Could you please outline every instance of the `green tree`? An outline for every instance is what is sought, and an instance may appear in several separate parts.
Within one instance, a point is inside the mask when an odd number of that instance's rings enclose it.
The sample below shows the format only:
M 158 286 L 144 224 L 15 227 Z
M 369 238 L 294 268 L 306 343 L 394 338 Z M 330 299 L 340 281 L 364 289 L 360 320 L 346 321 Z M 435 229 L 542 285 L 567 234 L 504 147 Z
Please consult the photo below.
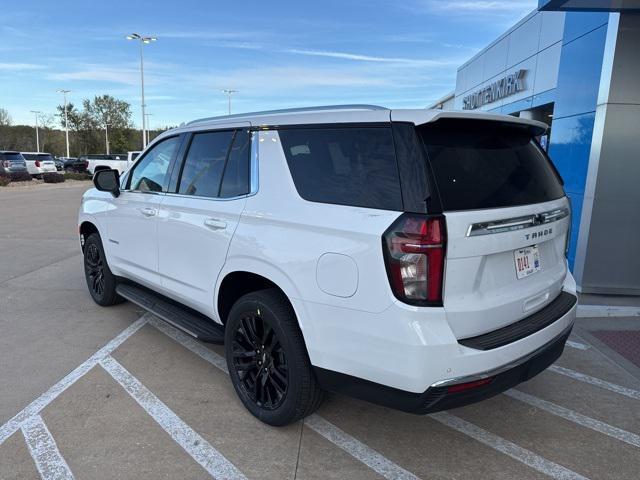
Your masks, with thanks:
M 109 135 L 110 151 L 118 153 L 125 153 L 129 148 L 129 142 L 127 131 L 133 127 L 131 119 L 131 108 L 129 103 L 123 100 L 117 99 L 109 95 L 104 95 L 100 96 L 95 96 L 93 100 L 84 99 L 83 103 L 84 111 L 92 125 L 103 131 L 108 125 Z

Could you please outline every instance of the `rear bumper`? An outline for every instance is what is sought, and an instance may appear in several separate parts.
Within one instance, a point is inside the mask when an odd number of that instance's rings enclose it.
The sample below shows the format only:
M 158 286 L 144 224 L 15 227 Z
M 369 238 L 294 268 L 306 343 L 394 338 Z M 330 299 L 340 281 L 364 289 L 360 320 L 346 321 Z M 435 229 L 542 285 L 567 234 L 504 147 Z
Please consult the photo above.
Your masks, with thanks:
M 434 384 L 421 393 L 409 392 L 336 372 L 315 367 L 315 372 L 321 386 L 328 390 L 345 394 L 391 408 L 417 414 L 425 414 L 460 407 L 492 397 L 536 376 L 557 360 L 562 353 L 567 339 L 573 327 L 573 323 L 559 335 L 532 353 L 503 366 L 471 376 L 452 379 Z M 449 392 L 449 386 L 490 377 L 490 383 L 462 392 Z

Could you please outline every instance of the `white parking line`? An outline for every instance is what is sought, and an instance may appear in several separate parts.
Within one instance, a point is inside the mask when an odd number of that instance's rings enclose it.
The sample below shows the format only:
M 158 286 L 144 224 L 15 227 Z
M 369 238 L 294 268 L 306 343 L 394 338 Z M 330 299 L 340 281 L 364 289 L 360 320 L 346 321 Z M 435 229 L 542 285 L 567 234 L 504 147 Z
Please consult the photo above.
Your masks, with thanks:
M 376 451 L 345 432 L 318 415 L 314 414 L 304 419 L 304 424 L 370 468 L 387 479 L 412 480 L 416 480 L 419 478 L 388 459 Z
M 606 435 L 636 447 L 640 447 L 640 436 L 636 434 L 629 432 L 563 407 L 517 390 L 511 389 L 503 394 L 543 410 L 577 424 L 595 431 Z
M 185 423 L 159 399 L 112 357 L 108 356 L 100 361 L 100 364 L 170 436 L 177 443 L 198 463 L 213 477 L 217 479 L 247 479 L 244 475 L 229 461 L 203 438 Z
M 172 339 L 214 366 L 228 374 L 228 370 L 225 358 L 205 346 L 204 344 L 185 334 L 181 331 L 156 317 L 151 316 L 148 323 L 153 326 Z
M 640 400 L 640 391 L 629 388 L 608 382 L 604 380 L 591 376 L 557 365 L 552 365 L 547 369 L 559 374 L 567 376 L 576 380 L 584 382 L 628 397 L 633 399 Z
M 363 443 L 352 437 L 337 427 L 318 415 L 315 414 L 305 419 L 305 424 L 349 454 L 386 478 L 413 479 L 417 478 L 412 474 Z M 206 361 L 228 374 L 228 369 L 225 359 L 199 342 L 163 321 L 156 318 L 150 318 L 149 323 L 174 340 Z
M 43 480 L 72 480 L 74 477 L 68 465 L 58 450 L 56 443 L 40 415 L 35 415 L 23 423 L 21 429 L 29 451 Z
M 581 350 L 586 350 L 590 348 L 590 346 L 577 342 L 569 340 L 566 343 L 566 345 L 572 348 L 578 349 Z
M 579 305 L 577 309 L 576 316 L 580 318 L 614 317 L 627 317 L 640 316 L 640 307 L 626 306 L 587 305 Z
M 100 360 L 108 355 L 142 327 L 147 321 L 147 314 L 145 314 L 115 337 L 88 359 L 50 388 L 43 394 L 17 414 L 0 428 L 0 445 L 21 427 L 22 423 L 37 414 L 54 400 L 62 393 L 95 366 Z
M 585 477 L 567 468 L 546 459 L 505 439 L 483 429 L 458 417 L 452 415 L 446 412 L 440 412 L 429 415 L 431 418 L 476 440 L 516 460 L 525 464 L 538 471 L 555 479 L 570 480 L 587 480 Z

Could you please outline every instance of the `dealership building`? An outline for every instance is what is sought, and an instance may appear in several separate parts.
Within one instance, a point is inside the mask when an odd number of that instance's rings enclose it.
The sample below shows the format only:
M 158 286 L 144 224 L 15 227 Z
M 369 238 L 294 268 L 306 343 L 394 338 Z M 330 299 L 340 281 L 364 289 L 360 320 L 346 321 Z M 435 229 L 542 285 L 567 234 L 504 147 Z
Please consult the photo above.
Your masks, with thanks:
M 585 293 L 625 294 L 640 295 L 640 0 L 539 0 L 539 7 L 457 69 L 456 90 L 432 106 L 436 108 L 486 111 L 513 115 L 542 121 L 550 125 L 548 134 L 540 139 L 565 181 L 565 189 L 572 202 L 572 233 L 569 248 L 569 261 L 580 290 Z

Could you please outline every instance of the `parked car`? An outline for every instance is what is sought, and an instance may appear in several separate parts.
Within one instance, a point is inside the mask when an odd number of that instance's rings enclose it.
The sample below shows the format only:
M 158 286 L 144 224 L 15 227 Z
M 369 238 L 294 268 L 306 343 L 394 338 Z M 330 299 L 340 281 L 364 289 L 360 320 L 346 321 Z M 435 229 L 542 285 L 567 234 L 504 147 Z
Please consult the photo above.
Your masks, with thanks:
M 64 160 L 60 158 L 56 157 L 53 157 L 57 172 L 58 171 L 63 171 L 64 169 Z
M 128 164 L 127 155 L 123 154 L 89 154 L 85 155 L 81 155 L 79 159 L 87 162 L 87 171 L 92 175 L 97 171 L 111 169 L 117 170 L 121 174 L 125 172 L 129 166 Z
M 33 177 L 41 177 L 42 173 L 55 172 L 57 171 L 54 159 L 51 154 L 39 152 L 21 152 L 26 162 L 28 171 Z
M 63 169 L 64 167 L 65 172 L 75 172 L 79 173 L 86 172 L 88 164 L 88 161 L 81 158 L 71 157 L 60 157 L 64 162 Z
M 129 151 L 127 156 L 128 166 L 129 168 L 137 158 L 142 152 L 140 151 Z
M 24 158 L 20 152 L 12 151 L 0 151 L 0 173 L 3 173 L 11 175 L 13 173 L 23 172 L 27 172 L 27 164 Z
M 325 390 L 340 392 L 397 409 L 420 414 L 457 407 L 492 396 L 536 375 L 560 357 L 575 320 L 576 288 L 565 258 L 571 211 L 559 174 L 534 138 L 548 130 L 544 123 L 497 114 L 431 110 L 390 110 L 379 107 L 346 106 L 246 114 L 195 121 L 158 136 L 123 177 L 113 170 L 98 171 L 79 208 L 79 230 L 87 285 L 94 301 L 106 307 L 127 298 L 202 341 L 224 342 L 230 380 L 245 407 L 261 421 L 277 426 L 293 422 L 317 410 Z

